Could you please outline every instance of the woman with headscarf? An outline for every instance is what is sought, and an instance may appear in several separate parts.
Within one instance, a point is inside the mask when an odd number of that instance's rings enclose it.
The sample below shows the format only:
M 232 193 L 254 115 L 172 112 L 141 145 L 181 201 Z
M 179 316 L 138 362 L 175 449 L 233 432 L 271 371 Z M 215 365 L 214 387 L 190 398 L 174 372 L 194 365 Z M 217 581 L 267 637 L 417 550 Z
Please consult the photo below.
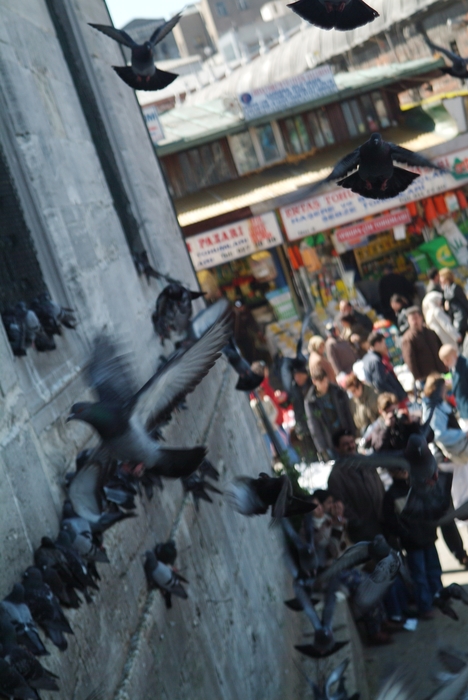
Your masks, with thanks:
M 443 308 L 443 293 L 436 291 L 430 291 L 424 298 L 422 302 L 422 309 L 426 325 L 438 335 L 443 345 L 448 344 L 457 348 L 462 339 L 460 334 L 453 324 L 450 318 Z

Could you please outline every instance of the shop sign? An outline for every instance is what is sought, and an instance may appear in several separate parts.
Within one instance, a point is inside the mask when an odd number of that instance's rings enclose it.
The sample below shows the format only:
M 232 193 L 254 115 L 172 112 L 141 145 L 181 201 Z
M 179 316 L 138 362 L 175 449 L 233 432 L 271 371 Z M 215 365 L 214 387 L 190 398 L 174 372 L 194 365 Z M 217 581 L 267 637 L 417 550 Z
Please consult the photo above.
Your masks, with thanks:
M 338 92 L 338 88 L 336 84 L 330 66 L 323 66 L 294 77 L 240 94 L 238 98 L 246 120 L 252 119 L 283 110 L 318 99 L 325 96 Z
M 153 144 L 157 144 L 165 138 L 164 131 L 158 115 L 157 109 L 154 105 L 152 106 L 143 107 L 142 109 L 146 124 L 151 137 Z
M 406 208 L 393 211 L 387 214 L 372 219 L 368 221 L 361 222 L 354 225 L 341 228 L 336 230 L 334 234 L 335 241 L 340 245 L 351 246 L 355 245 L 365 238 L 371 235 L 388 230 L 397 226 L 410 223 L 411 217 Z
M 384 200 L 369 199 L 356 194 L 345 188 L 341 188 L 316 197 L 309 198 L 290 206 L 282 207 L 280 212 L 288 239 L 292 241 L 348 223 L 389 209 L 392 205 L 397 206 L 429 197 L 456 188 L 468 180 L 468 148 L 456 153 L 436 159 L 437 163 L 456 173 L 455 177 L 448 173 L 437 171 L 423 171 L 407 190 L 395 198 Z
M 188 238 L 186 242 L 195 270 L 200 270 L 214 267 L 221 264 L 250 255 L 260 250 L 270 249 L 283 243 L 279 226 L 274 212 L 270 212 L 260 216 L 247 219 Z

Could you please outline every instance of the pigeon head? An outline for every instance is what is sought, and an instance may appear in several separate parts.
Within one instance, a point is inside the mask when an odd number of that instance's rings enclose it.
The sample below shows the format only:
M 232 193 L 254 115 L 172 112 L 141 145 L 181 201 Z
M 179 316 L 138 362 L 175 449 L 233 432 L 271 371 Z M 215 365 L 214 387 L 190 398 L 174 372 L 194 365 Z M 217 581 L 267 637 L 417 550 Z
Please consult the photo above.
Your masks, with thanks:
M 381 146 L 382 144 L 382 138 L 380 134 L 379 133 L 375 133 L 370 137 L 369 142 L 373 147 L 377 148 Z
M 68 422 L 72 420 L 78 420 L 86 422 L 96 429 L 103 439 L 111 437 L 115 434 L 115 426 L 116 418 L 115 411 L 112 407 L 102 403 L 80 402 L 72 406 L 71 411 L 66 420 Z
M 34 585 L 39 585 L 43 583 L 42 575 L 39 569 L 35 567 L 28 567 L 28 569 L 24 572 L 23 576 L 23 580 L 29 584 Z

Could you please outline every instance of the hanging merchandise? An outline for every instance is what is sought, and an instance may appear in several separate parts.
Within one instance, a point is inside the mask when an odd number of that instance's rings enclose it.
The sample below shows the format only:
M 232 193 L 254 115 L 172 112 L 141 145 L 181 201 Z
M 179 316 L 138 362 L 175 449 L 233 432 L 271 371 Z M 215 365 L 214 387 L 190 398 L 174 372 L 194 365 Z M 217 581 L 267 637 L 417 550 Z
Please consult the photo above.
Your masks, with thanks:
M 433 199 L 430 198 L 426 200 L 424 207 L 424 215 L 426 220 L 429 225 L 432 225 L 433 222 L 438 216 Z
M 434 265 L 439 269 L 446 267 L 452 268 L 457 266 L 457 262 L 453 256 L 448 245 L 447 241 L 442 235 L 432 240 L 424 243 L 418 247 L 418 250 L 428 255 Z
M 462 190 L 457 190 L 456 193 L 457 198 L 461 209 L 467 209 L 468 207 L 468 202 L 464 193 Z
M 468 242 L 452 218 L 447 218 L 445 221 L 437 225 L 437 230 L 439 234 L 445 237 L 449 245 L 451 251 L 459 265 L 468 266 Z
M 255 253 L 250 256 L 250 266 L 253 277 L 260 282 L 269 282 L 275 280 L 278 274 L 276 268 L 272 255 L 267 251 L 260 251 L 262 252 Z
M 439 217 L 440 216 L 445 216 L 448 214 L 448 210 L 444 195 L 438 195 L 433 198 L 433 199 L 436 211 Z
M 311 273 L 321 270 L 322 264 L 315 249 L 306 243 L 307 239 L 305 241 L 301 242 L 300 249 L 302 259 L 307 270 Z
M 460 210 L 460 203 L 456 193 L 453 192 L 449 193 L 445 196 L 445 201 L 449 212 L 453 213 Z

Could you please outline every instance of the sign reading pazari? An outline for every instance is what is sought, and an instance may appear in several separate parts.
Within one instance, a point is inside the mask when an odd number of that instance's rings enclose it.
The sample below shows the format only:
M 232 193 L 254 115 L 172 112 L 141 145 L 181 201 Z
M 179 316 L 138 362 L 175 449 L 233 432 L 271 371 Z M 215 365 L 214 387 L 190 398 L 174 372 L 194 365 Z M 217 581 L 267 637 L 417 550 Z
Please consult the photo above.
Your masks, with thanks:
M 229 225 L 211 230 L 186 239 L 186 244 L 196 271 L 213 267 L 249 255 L 258 251 L 281 245 L 283 241 L 277 220 L 273 212 L 269 212 L 260 216 L 242 220 Z
M 290 206 L 280 208 L 280 212 L 288 239 L 293 241 L 318 232 L 322 232 L 410 202 L 426 198 L 456 188 L 461 182 L 465 184 L 468 177 L 468 148 L 460 152 L 436 159 L 437 163 L 455 173 L 455 177 L 451 174 L 438 171 L 423 171 L 408 189 L 395 198 L 384 200 L 367 199 L 344 188 L 340 188 L 316 197 L 309 198 Z
M 253 119 L 265 115 L 280 111 L 315 100 L 338 91 L 330 66 L 322 66 L 286 80 L 268 85 L 240 94 L 238 98 L 246 120 Z

